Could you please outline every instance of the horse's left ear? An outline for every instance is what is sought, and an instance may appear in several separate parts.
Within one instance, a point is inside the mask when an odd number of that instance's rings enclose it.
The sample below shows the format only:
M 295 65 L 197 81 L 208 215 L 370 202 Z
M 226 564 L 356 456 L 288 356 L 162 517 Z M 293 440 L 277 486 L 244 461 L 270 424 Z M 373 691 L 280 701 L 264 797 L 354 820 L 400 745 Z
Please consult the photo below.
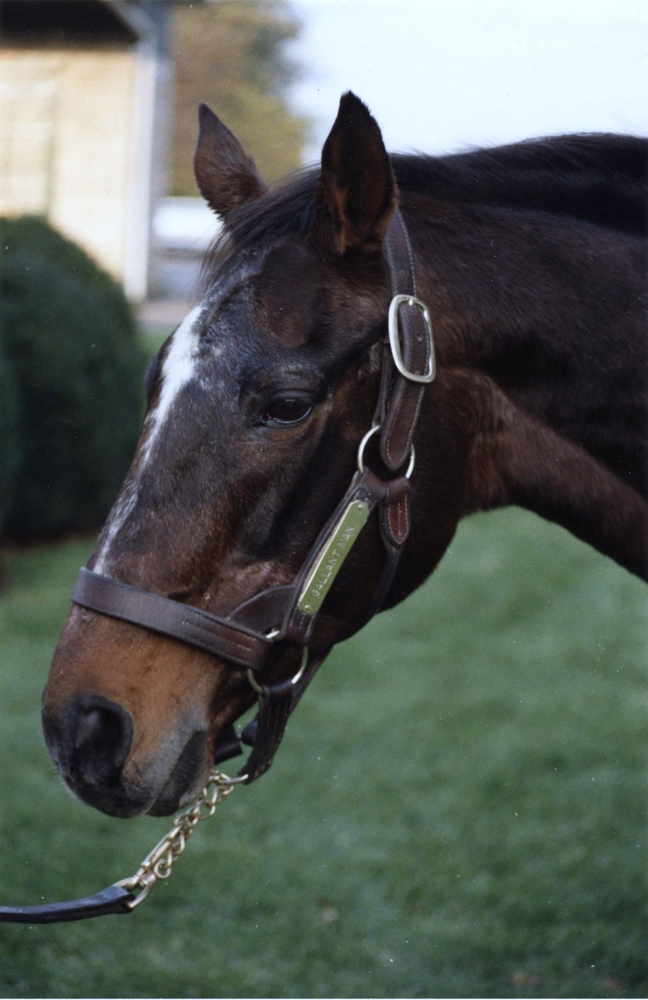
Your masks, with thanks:
M 199 190 L 211 208 L 222 218 L 240 205 L 260 197 L 270 190 L 259 175 L 253 159 L 247 155 L 239 142 L 207 105 L 200 103 L 199 112 L 200 132 L 194 159 L 194 170 Z
M 322 151 L 321 174 L 315 197 L 315 213 L 310 232 L 311 240 L 326 251 L 342 254 L 349 248 L 375 250 L 380 247 L 389 221 L 397 204 L 397 189 L 390 161 L 378 125 L 363 102 L 349 91 L 341 98 L 338 115 Z

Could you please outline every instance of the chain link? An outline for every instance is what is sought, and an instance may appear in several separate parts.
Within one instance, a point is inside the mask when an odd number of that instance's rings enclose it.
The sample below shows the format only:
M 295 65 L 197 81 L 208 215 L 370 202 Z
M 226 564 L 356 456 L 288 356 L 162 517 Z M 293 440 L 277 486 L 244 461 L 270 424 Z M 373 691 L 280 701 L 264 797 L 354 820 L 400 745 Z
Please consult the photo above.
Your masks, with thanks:
M 166 834 L 146 857 L 134 875 L 115 883 L 121 887 L 138 894 L 129 905 L 129 909 L 133 909 L 146 899 L 158 880 L 170 878 L 173 865 L 185 849 L 188 841 L 198 823 L 211 818 L 215 813 L 217 806 L 229 796 L 236 785 L 246 780 L 246 775 L 235 778 L 231 778 L 214 768 L 211 773 L 208 781 L 195 803 L 175 817 L 171 830 Z

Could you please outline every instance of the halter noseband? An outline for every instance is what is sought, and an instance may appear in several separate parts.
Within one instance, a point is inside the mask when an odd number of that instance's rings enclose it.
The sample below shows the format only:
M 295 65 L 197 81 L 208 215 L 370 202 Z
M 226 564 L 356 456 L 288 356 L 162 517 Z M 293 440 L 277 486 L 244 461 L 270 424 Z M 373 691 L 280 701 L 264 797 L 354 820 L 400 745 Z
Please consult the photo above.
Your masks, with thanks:
M 246 670 L 259 702 L 258 716 L 244 731 L 242 739 L 254 748 L 239 776 L 249 783 L 268 770 L 283 736 L 288 717 L 331 648 L 311 662 L 308 649 L 321 607 L 337 574 L 376 507 L 385 558 L 375 591 L 366 608 L 335 639 L 335 643 L 357 632 L 380 609 L 388 593 L 410 528 L 408 490 L 414 463 L 413 439 L 425 387 L 436 377 L 431 321 L 427 308 L 418 298 L 410 240 L 399 208 L 388 225 L 384 246 L 390 270 L 393 296 L 389 312 L 389 344 L 384 344 L 380 390 L 374 423 L 358 446 L 358 469 L 344 495 L 318 537 L 292 585 L 266 589 L 237 607 L 225 618 L 147 591 L 133 587 L 81 568 L 71 598 L 82 607 L 155 631 L 206 651 L 232 667 Z M 278 644 L 300 651 L 301 663 L 294 677 L 278 681 L 268 681 L 269 663 L 275 661 Z M 394 478 L 382 480 L 364 465 L 364 448 L 370 436 L 379 433 L 381 459 Z M 243 752 L 232 723 L 219 737 L 215 750 L 215 764 Z M 398 473 L 408 463 L 407 472 Z

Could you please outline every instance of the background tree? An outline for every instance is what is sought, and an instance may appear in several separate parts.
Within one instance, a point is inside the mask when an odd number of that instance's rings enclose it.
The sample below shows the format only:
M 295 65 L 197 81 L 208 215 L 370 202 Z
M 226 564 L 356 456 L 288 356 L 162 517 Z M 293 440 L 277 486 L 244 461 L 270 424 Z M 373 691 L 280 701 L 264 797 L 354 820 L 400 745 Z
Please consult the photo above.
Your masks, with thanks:
M 300 166 L 303 146 L 308 130 L 307 120 L 291 111 L 286 100 L 287 89 L 297 70 L 285 54 L 285 43 L 298 35 L 298 24 L 284 0 L 222 0 L 202 6 L 176 6 L 174 26 L 175 70 L 175 98 L 171 161 L 172 174 L 171 193 L 178 195 L 197 194 L 192 169 L 193 152 L 197 136 L 197 108 L 200 101 L 205 101 L 235 134 L 255 160 L 264 179 L 271 182 Z

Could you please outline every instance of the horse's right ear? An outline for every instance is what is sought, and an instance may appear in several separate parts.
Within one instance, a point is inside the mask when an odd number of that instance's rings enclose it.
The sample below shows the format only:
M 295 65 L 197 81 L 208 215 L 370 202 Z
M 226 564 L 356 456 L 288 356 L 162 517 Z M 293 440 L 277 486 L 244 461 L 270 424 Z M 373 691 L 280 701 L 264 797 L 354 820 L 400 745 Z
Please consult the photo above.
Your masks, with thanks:
M 379 126 L 363 102 L 351 91 L 341 97 L 337 118 L 323 147 L 320 178 L 316 192 L 314 217 L 310 232 L 310 240 L 327 254 L 339 255 L 352 248 L 368 251 L 380 248 L 388 224 L 397 204 L 397 189 L 389 157 L 385 148 Z
M 260 197 L 269 190 L 259 174 L 252 158 L 247 155 L 239 142 L 207 105 L 201 103 L 199 107 L 200 132 L 194 159 L 194 171 L 199 190 L 211 208 L 222 218 L 235 208 L 247 202 Z

